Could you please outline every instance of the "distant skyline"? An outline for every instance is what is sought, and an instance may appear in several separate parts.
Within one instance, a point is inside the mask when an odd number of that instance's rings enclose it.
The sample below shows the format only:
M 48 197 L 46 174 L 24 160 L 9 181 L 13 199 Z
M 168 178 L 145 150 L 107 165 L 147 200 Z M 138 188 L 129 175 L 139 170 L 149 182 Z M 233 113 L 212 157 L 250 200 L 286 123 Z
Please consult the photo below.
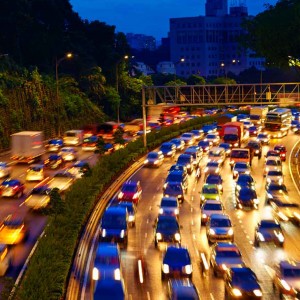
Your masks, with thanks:
M 205 13 L 205 6 L 206 0 L 119 0 L 70 0 L 73 10 L 78 13 L 81 18 L 91 21 L 98 20 L 107 24 L 116 26 L 116 32 L 143 34 L 153 36 L 159 41 L 163 37 L 167 37 L 169 29 L 169 18 L 203 16 Z M 243 0 L 248 8 L 249 15 L 255 15 L 265 10 L 265 4 L 275 5 L 278 0 Z M 240 0 L 228 0 L 229 7 L 231 3 L 238 3 Z

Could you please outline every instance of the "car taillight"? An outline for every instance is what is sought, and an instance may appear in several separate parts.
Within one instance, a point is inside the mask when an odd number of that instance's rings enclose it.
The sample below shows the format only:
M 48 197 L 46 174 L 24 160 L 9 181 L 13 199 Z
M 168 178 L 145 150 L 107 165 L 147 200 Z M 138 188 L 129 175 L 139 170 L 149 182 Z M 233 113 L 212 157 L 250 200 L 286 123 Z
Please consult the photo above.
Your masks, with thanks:
M 12 187 L 13 190 L 16 190 L 20 187 L 16 185 L 17 186 Z

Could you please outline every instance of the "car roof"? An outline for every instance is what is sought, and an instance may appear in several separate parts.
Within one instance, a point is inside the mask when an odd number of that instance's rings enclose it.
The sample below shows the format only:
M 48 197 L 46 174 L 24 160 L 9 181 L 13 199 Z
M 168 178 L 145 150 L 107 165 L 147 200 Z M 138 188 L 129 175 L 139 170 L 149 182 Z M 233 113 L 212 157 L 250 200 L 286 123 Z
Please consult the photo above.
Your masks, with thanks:
M 121 215 L 126 214 L 127 210 L 125 207 L 117 206 L 112 206 L 108 207 L 104 212 L 104 216 L 106 214 L 112 214 Z
M 265 219 L 260 221 L 260 225 L 267 224 L 272 224 L 281 225 L 275 220 L 269 219 Z
M 230 220 L 229 216 L 225 214 L 212 214 L 210 217 L 210 219 L 229 219 Z
M 209 199 L 205 200 L 205 202 L 203 203 L 203 207 L 207 204 L 221 204 L 221 206 L 223 206 L 222 202 L 220 200 Z
M 159 215 L 157 219 L 158 221 L 163 220 L 173 220 L 171 221 L 175 220 L 178 224 L 177 218 L 175 216 L 169 215 Z
M 300 262 L 294 261 L 293 261 L 284 260 L 279 263 L 280 268 L 286 269 L 284 268 L 295 269 L 300 269 Z
M 127 181 L 123 183 L 123 186 L 137 186 L 139 182 L 140 181 Z
M 119 256 L 118 246 L 117 244 L 109 243 L 105 243 L 101 242 L 98 244 L 98 248 L 96 252 L 96 256 Z
M 239 248 L 238 247 L 235 243 L 223 242 L 218 242 L 215 247 L 215 249 L 218 251 L 225 250 L 229 251 L 227 250 L 234 250 L 234 251 Z
M 178 202 L 178 201 L 176 197 L 162 197 L 161 202 L 165 200 L 171 201 Z

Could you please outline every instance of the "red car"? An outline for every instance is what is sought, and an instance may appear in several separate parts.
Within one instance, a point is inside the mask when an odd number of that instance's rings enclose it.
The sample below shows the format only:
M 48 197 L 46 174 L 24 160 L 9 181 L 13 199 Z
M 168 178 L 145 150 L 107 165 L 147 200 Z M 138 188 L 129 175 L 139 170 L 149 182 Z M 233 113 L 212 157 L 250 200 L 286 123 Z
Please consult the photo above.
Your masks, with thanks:
M 286 161 L 286 155 L 287 151 L 285 146 L 281 145 L 275 145 L 274 148 L 274 150 L 279 151 L 281 160 L 284 161 Z
M 136 205 L 140 201 L 142 193 L 142 189 L 140 183 L 140 181 L 126 181 L 122 186 L 121 190 L 118 195 L 118 200 L 121 201 L 127 201 L 134 202 Z
M 25 188 L 25 185 L 18 180 L 16 179 L 8 179 L 3 181 L 0 187 L 2 197 L 17 197 L 19 198 L 23 196 Z

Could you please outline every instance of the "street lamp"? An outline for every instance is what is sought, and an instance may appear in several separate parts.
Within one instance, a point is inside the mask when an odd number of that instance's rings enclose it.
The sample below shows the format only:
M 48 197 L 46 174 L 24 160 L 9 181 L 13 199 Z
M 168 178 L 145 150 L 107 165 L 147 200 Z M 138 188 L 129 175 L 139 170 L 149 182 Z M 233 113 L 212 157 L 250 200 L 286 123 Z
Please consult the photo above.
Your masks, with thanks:
M 220 65 L 222 72 L 223 77 L 225 74 L 225 78 L 227 78 L 227 76 L 225 68 L 225 63 L 223 62 L 222 61 Z
M 176 66 L 181 63 L 185 62 L 185 58 L 183 57 L 181 57 L 180 60 L 174 63 L 175 67 L 175 71 L 174 76 L 175 74 L 174 79 L 174 81 L 176 81 L 176 77 L 177 73 Z
M 68 59 L 72 59 L 73 58 L 73 54 L 69 52 L 64 55 L 64 56 L 59 59 L 58 60 L 56 56 L 56 60 L 55 66 L 56 82 L 56 99 L 58 107 L 58 119 L 57 117 L 58 123 L 58 133 L 59 137 L 61 133 L 60 130 L 61 130 L 60 125 L 60 112 L 59 89 L 59 85 L 58 80 L 59 82 L 58 73 L 58 68 L 61 62 Z

